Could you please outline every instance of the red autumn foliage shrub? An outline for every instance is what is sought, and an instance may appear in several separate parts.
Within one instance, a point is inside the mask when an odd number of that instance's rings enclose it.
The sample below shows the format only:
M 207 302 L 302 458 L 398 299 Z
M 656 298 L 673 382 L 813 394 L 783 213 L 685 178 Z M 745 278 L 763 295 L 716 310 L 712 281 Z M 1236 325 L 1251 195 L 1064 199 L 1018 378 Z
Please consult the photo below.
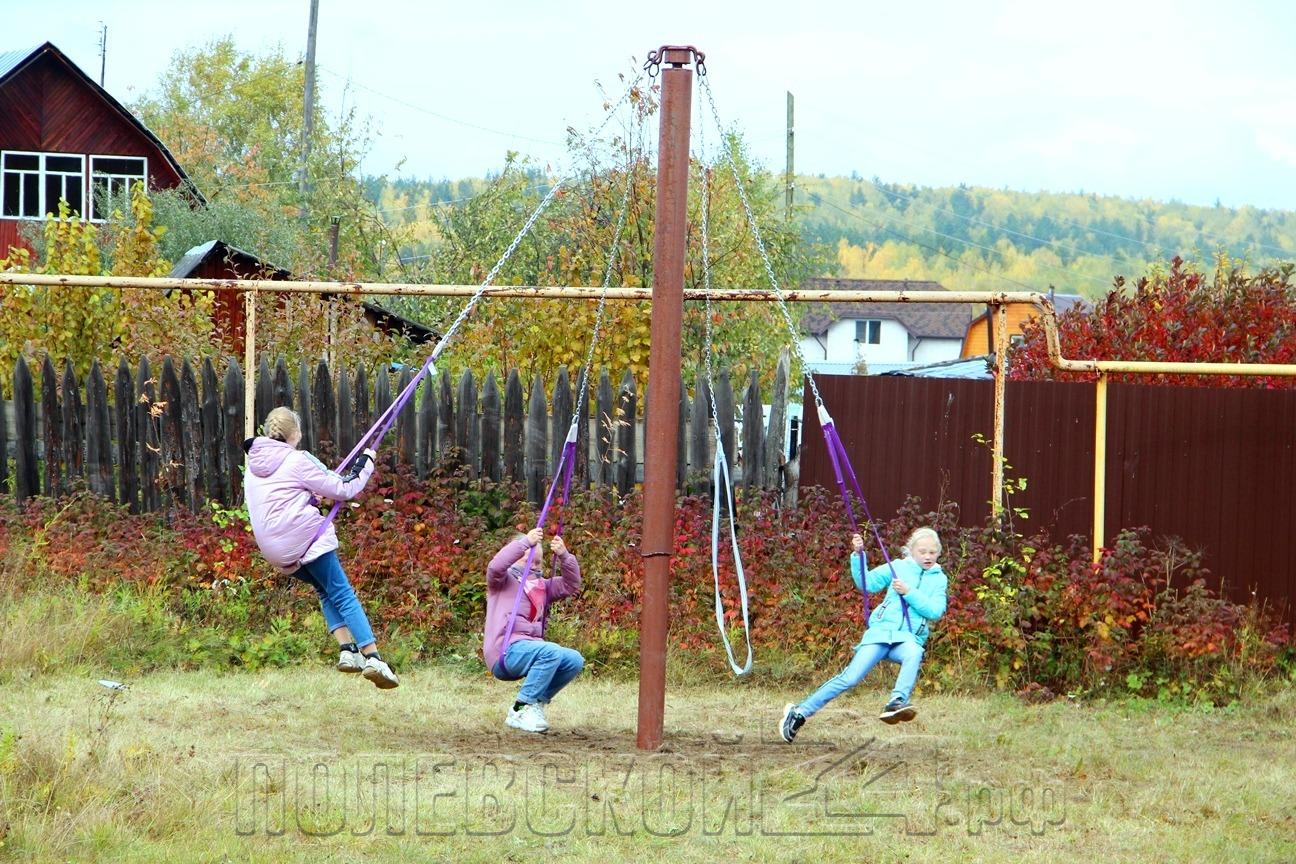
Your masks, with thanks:
M 983 685 L 1057 693 L 1112 690 L 1230 699 L 1246 676 L 1268 676 L 1294 656 L 1287 628 L 1270 612 L 1225 601 L 1207 587 L 1200 559 L 1175 543 L 1151 544 L 1146 531 L 1123 531 L 1094 565 L 1084 537 L 1056 543 L 1041 533 L 1029 538 L 995 525 L 963 526 L 954 503 L 929 513 L 913 498 L 878 529 L 892 557 L 915 526 L 932 525 L 945 543 L 941 561 L 950 579 L 949 609 L 929 641 L 923 686 Z M 325 645 L 310 589 L 273 571 L 259 556 L 245 520 L 235 511 L 133 515 L 100 499 L 82 494 L 58 503 L 39 498 L 22 509 L 0 503 L 0 561 L 11 590 L 33 591 L 70 585 L 103 594 L 123 588 L 155 592 L 178 621 L 212 628 L 244 647 L 233 653 L 212 649 L 210 635 L 189 641 L 218 662 L 290 662 Z M 355 508 L 344 509 L 338 521 L 342 561 L 382 639 L 397 639 L 404 658 L 476 650 L 484 611 L 484 570 L 489 559 L 514 533 L 534 524 L 534 511 L 514 486 L 479 484 L 447 469 L 421 483 L 405 473 L 384 471 Z M 847 567 L 849 531 L 836 495 L 810 488 L 796 509 L 784 509 L 773 495 L 744 492 L 739 500 L 740 543 L 749 586 L 749 613 L 758 666 L 773 655 L 798 655 L 826 674 L 843 663 L 862 630 L 862 603 Z M 641 498 L 594 489 L 553 512 L 549 527 L 560 530 L 582 564 L 584 591 L 554 608 L 555 637 L 571 641 L 593 660 L 592 668 L 634 670 L 643 563 L 639 555 Z M 678 500 L 670 605 L 672 646 L 712 659 L 710 675 L 725 668 L 716 630 L 708 500 L 693 495 Z M 727 630 L 740 639 L 741 615 L 732 559 L 722 533 L 720 577 Z M 869 561 L 882 560 L 870 535 Z
M 1115 290 L 1089 310 L 1074 306 L 1058 317 L 1059 338 L 1063 356 L 1076 359 L 1270 363 L 1285 364 L 1296 362 L 1296 291 L 1291 264 L 1254 273 L 1221 259 L 1212 278 L 1190 269 L 1177 257 L 1172 260 L 1169 272 L 1139 279 L 1131 291 L 1123 290 L 1125 281 L 1118 277 Z M 1024 342 L 1012 350 L 1009 375 L 1015 380 L 1093 381 L 1095 374 L 1061 371 L 1050 366 L 1044 328 L 1037 319 L 1023 327 Z M 1291 388 L 1296 385 L 1296 379 L 1277 377 L 1112 374 L 1109 380 L 1145 384 L 1215 387 Z

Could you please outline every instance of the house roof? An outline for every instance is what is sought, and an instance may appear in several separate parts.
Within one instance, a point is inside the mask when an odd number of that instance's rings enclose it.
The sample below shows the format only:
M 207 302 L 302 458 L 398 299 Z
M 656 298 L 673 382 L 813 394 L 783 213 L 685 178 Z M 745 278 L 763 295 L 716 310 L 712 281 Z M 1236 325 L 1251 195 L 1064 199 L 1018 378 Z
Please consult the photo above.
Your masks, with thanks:
M 253 254 L 229 245 L 220 240 L 212 240 L 188 250 L 173 267 L 169 278 L 188 278 L 206 262 L 212 260 L 225 261 L 249 273 L 262 272 L 267 280 L 291 280 L 293 275 L 289 270 L 269 264 Z M 361 305 L 369 319 L 375 324 L 396 330 L 416 344 L 421 344 L 439 338 L 440 334 L 431 328 L 386 309 L 375 303 L 364 301 Z M 324 293 L 325 298 L 332 296 Z
M 0 53 L 0 87 L 4 86 L 32 64 L 47 55 L 54 58 L 102 98 L 109 107 L 137 129 L 147 139 L 156 146 L 171 167 L 196 197 L 206 202 L 183 168 L 160 139 L 129 110 L 83 71 L 52 43 L 48 41 L 35 48 L 26 50 L 12 50 Z
M 935 363 L 899 368 L 879 373 L 883 375 L 915 377 L 980 380 L 993 378 L 992 367 L 994 355 L 982 355 L 973 357 L 960 358 Z
M 962 339 L 972 318 L 971 306 L 964 304 L 842 302 L 828 302 L 812 305 L 802 318 L 801 330 L 817 337 L 826 333 L 831 324 L 839 320 L 868 319 L 885 319 L 899 321 L 914 337 Z M 816 278 L 806 280 L 801 287 L 807 290 L 899 291 L 915 292 L 948 290 L 938 282 L 921 280 L 893 280 Z

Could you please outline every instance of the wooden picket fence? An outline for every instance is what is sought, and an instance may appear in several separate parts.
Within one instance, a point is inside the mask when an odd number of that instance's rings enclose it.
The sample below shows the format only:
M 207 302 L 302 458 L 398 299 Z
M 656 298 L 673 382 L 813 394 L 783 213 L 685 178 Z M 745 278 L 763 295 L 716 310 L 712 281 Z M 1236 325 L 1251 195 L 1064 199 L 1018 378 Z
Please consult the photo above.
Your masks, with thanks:
M 149 512 L 180 505 L 196 510 L 210 500 L 232 507 L 241 501 L 246 379 L 236 359 L 227 358 L 223 376 L 209 357 L 197 367 L 165 357 L 156 375 L 146 357 L 134 369 L 122 358 L 110 387 L 97 362 L 82 385 L 69 362 L 60 375 L 48 356 L 39 367 L 39 394 L 28 363 L 20 357 L 13 371 L 13 402 L 0 402 L 0 455 L 12 455 L 16 475 L 9 484 L 9 458 L 0 458 L 0 495 L 11 487 L 19 501 L 35 495 L 58 496 L 81 486 L 124 504 L 134 512 Z M 494 373 L 487 374 L 480 393 L 473 372 L 464 370 L 455 383 L 446 372 L 422 383 L 385 442 L 379 465 L 404 466 L 422 478 L 448 460 L 473 478 L 524 483 L 530 500 L 540 503 L 571 425 L 576 398 L 566 366 L 557 371 L 549 394 L 540 376 L 532 377 L 528 394 L 516 369 L 507 374 L 502 395 Z M 293 377 L 282 357 L 272 370 L 264 358 L 256 374 L 255 411 L 259 420 L 276 406 L 293 407 L 303 419 L 303 446 L 327 462 L 349 452 L 363 433 L 411 381 L 415 371 L 406 366 L 396 374 L 357 367 L 336 375 L 322 360 L 313 369 L 302 363 Z M 769 398 L 764 400 L 754 371 L 737 405 L 727 369 L 719 372 L 715 385 L 716 421 L 737 482 L 767 489 L 781 486 L 789 365 L 781 359 Z M 592 415 L 579 426 L 575 485 L 631 489 L 643 474 L 640 458 L 646 402 L 634 377 L 626 371 L 615 389 L 607 369 L 600 372 L 592 401 Z M 714 436 L 706 381 L 699 375 L 697 393 L 681 387 L 678 488 L 704 488 L 712 467 Z M 741 425 L 741 450 L 737 450 L 737 417 L 758 419 Z M 762 420 L 765 403 L 772 405 L 768 426 Z

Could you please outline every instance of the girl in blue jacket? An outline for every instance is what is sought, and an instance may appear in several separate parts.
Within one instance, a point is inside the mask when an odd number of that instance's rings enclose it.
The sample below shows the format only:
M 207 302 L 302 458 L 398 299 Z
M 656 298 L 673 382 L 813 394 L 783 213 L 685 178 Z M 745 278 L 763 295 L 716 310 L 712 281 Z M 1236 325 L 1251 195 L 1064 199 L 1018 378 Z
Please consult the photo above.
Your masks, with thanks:
M 853 553 L 850 557 L 851 574 L 856 586 L 870 593 L 887 588 L 885 599 L 872 613 L 861 642 L 855 646 L 853 659 L 842 672 L 830 679 L 801 704 L 786 704 L 780 723 L 780 736 L 790 744 L 805 721 L 830 701 L 859 683 L 875 665 L 885 658 L 901 666 L 890 700 L 879 717 L 890 724 L 913 719 L 917 713 L 909 698 L 916 681 L 929 631 L 929 623 L 942 617 L 947 605 L 947 579 L 937 561 L 942 548 L 937 533 L 929 527 L 921 527 L 912 532 L 905 546 L 902 559 L 861 572 L 863 540 L 859 533 L 852 536 Z

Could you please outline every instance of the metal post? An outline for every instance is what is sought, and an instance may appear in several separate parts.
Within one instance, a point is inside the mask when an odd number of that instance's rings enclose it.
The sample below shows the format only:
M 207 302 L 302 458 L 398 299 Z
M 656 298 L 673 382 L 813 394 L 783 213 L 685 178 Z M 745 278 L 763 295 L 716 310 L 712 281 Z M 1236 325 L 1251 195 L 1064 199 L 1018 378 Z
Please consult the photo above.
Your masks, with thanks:
M 303 120 L 303 142 L 299 182 L 299 192 L 301 199 L 299 207 L 299 217 L 303 222 L 307 221 L 309 213 L 307 199 L 310 188 L 309 183 L 309 162 L 313 132 L 313 118 L 315 79 L 315 65 L 318 12 L 318 0 L 311 0 L 309 15 L 307 50 L 305 61 L 304 107 Z
M 795 176 L 794 171 L 794 97 L 789 90 L 787 94 L 787 109 L 786 132 L 787 139 L 786 156 L 786 182 L 785 217 L 791 219 L 794 202 Z
M 662 50 L 659 157 L 655 230 L 648 394 L 649 411 L 645 436 L 644 510 L 641 553 L 644 558 L 644 585 L 640 632 L 640 676 L 637 747 L 647 750 L 659 748 L 663 738 L 666 652 L 671 556 L 673 549 L 678 414 L 681 359 L 681 334 L 692 79 L 692 49 L 670 47 Z
M 1003 508 L 1005 409 L 1008 343 L 1006 313 L 1006 304 L 995 304 L 993 315 L 987 317 L 988 323 L 997 318 L 994 322 L 996 370 L 995 380 L 992 455 L 992 516 L 997 519 L 1001 516 Z
M 1107 415 L 1107 374 L 1099 373 L 1096 384 L 1093 499 L 1093 563 L 1099 562 L 1104 541 L 1105 507 L 1106 441 Z
M 245 383 L 244 396 L 245 419 L 244 438 L 254 436 L 256 425 L 255 409 L 256 355 L 255 349 L 256 307 L 257 292 L 255 289 L 244 294 L 245 308 L 245 346 L 244 371 Z

